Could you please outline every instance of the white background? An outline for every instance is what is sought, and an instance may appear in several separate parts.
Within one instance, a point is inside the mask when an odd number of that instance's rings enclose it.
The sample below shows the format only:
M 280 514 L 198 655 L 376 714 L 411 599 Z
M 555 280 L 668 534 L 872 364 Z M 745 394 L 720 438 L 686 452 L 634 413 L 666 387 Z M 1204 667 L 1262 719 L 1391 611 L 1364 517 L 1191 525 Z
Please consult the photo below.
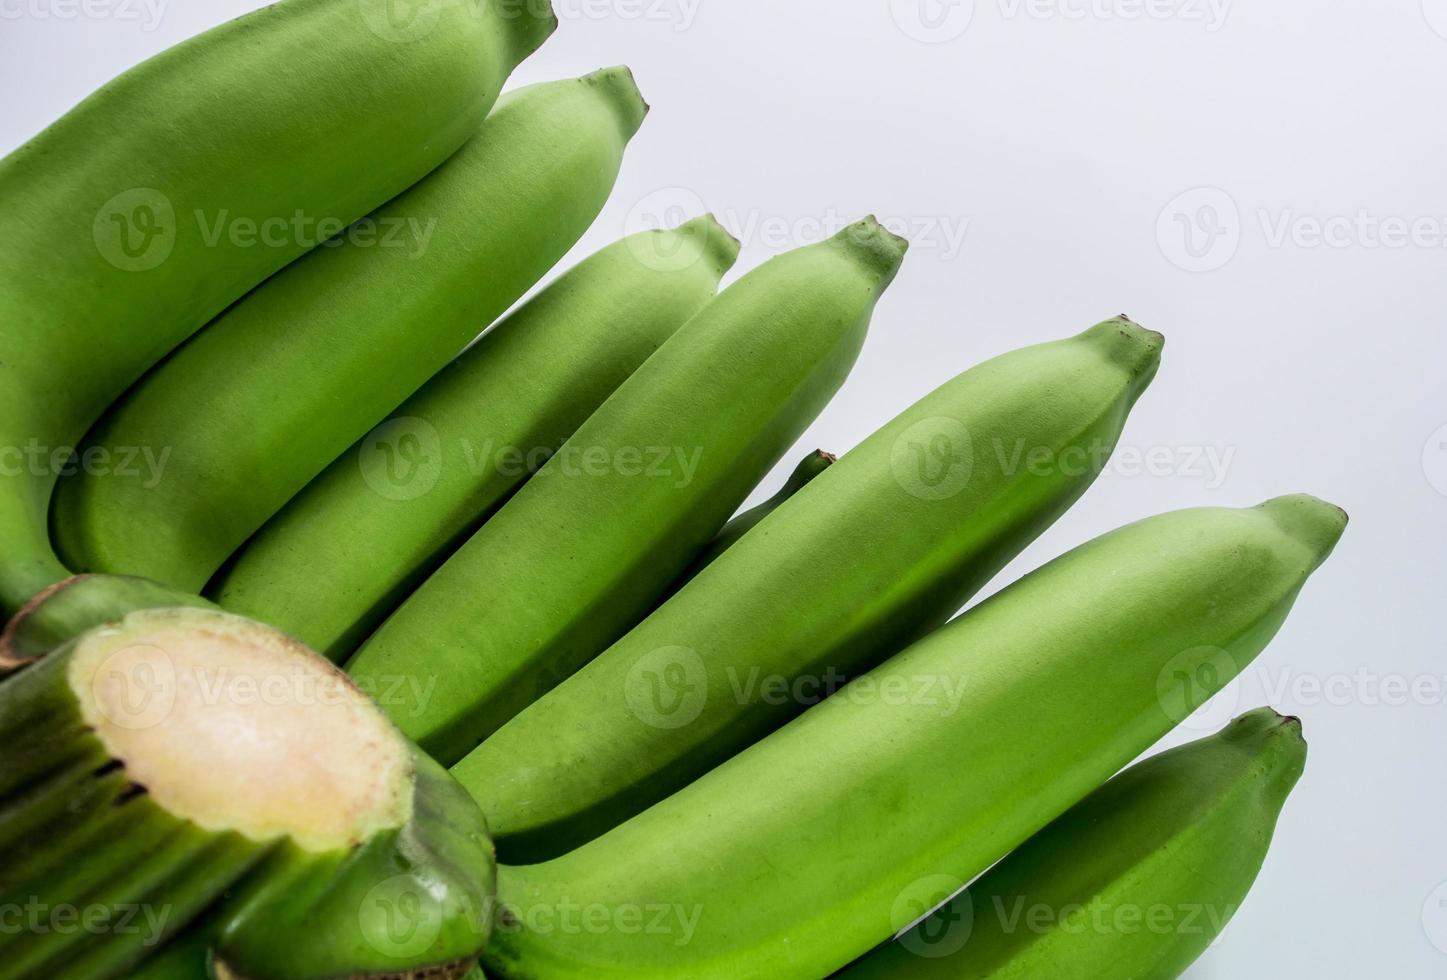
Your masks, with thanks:
M 1164 368 L 1128 426 L 1125 449 L 1155 455 L 1154 466 L 1113 472 L 999 580 L 1004 581 L 1101 531 L 1162 510 L 1202 504 L 1247 505 L 1287 491 L 1310 491 L 1347 507 L 1355 520 L 1333 561 L 1309 584 L 1288 627 L 1215 718 L 1265 702 L 1303 717 L 1312 753 L 1307 775 L 1288 805 L 1271 858 L 1244 911 L 1192 978 L 1437 977 L 1447 968 L 1447 810 L 1447 672 L 1442 630 L 1447 534 L 1447 330 L 1447 0 L 1341 3 L 1307 0 L 737 0 L 559 0 L 562 30 L 515 78 L 535 82 L 624 61 L 633 67 L 654 111 L 631 149 L 615 198 L 577 252 L 578 258 L 673 207 L 713 209 L 746 243 L 739 271 L 869 211 L 905 230 L 916 245 L 879 311 L 862 362 L 802 446 L 842 451 L 934 386 L 979 360 L 1017 346 L 1064 336 L 1121 311 L 1168 336 Z M 15 147 L 98 85 L 146 56 L 261 3 L 232 0 L 97 0 L 87 15 L 62 0 L 0 0 L 0 152 Z M 1388 679 L 1416 682 L 1418 697 L 1383 697 Z

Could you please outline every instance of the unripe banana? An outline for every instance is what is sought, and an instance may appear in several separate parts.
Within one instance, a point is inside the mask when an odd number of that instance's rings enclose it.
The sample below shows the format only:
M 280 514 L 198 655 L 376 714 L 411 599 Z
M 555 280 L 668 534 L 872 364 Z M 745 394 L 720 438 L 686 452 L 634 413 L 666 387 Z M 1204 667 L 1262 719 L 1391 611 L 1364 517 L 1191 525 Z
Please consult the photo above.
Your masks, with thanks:
M 1121 773 L 1037 834 L 955 899 L 902 936 L 840 974 L 840 980 L 1112 980 L 1122 977 L 1175 980 L 1201 955 L 1236 913 L 1262 868 L 1283 804 L 1305 768 L 1306 748 L 1299 721 L 1264 708 L 1243 715 L 1218 734 L 1158 755 Z
M 611 245 L 568 272 L 492 330 L 306 488 L 258 533 L 206 591 L 225 609 L 266 622 L 292 634 L 336 662 L 347 657 L 414 588 L 479 527 L 663 342 L 713 298 L 720 278 L 737 258 L 738 244 L 709 216 L 670 231 L 647 231 Z
M 656 606 L 662 604 L 736 543 L 766 517 L 837 461 L 837 456 L 818 449 L 805 457 L 795 468 L 777 493 L 762 503 L 739 514 L 729 520 L 704 550 L 656 601 Z M 0 646 L 0 667 L 3 667 L 3 646 Z
M 495 865 L 482 814 L 462 789 L 404 738 L 340 671 L 276 630 L 216 610 L 143 610 L 83 634 L 0 687 L 0 734 L 8 753 L 0 777 L 0 906 L 34 910 L 41 927 L 0 931 L 0 977 L 121 978 L 245 878 L 240 900 L 215 941 L 217 973 L 263 980 L 409 976 L 424 968 L 464 973 L 487 940 Z M 430 926 L 420 940 L 400 941 L 388 930 L 386 901 L 411 901 Z M 47 918 L 67 909 L 85 916 L 85 929 L 49 928 Z M 139 908 L 149 919 L 139 924 L 128 919 Z M 96 930 L 97 917 L 117 927 Z
M 207 327 L 126 395 L 93 430 L 82 453 L 167 446 L 168 460 L 144 479 L 81 472 L 60 480 L 52 523 L 59 552 L 78 570 L 141 575 L 197 593 L 221 564 L 308 482 L 415 391 L 542 276 L 585 231 L 609 195 L 626 146 L 647 110 L 626 68 L 612 68 L 586 77 L 528 87 L 505 96 L 472 141 L 429 177 L 372 215 L 381 236 L 317 250 L 280 272 Z
M 1157 371 L 1163 338 L 1122 318 L 1100 324 L 1075 337 L 1008 353 L 956 377 L 887 424 L 781 507 L 612 648 L 492 736 L 455 770 L 488 814 L 504 861 L 543 861 L 606 831 L 751 744 L 839 686 L 942 623 L 1073 503 L 1095 479 L 1114 448 L 1131 407 Z
M 364 686 L 396 692 L 383 703 L 400 727 L 443 763 L 455 761 L 528 703 L 583 665 L 641 617 L 701 550 L 837 391 L 856 359 L 876 300 L 894 277 L 907 245 L 869 218 L 828 241 L 779 256 L 740 279 L 674 335 L 575 433 L 568 443 L 366 642 L 348 669 Z
M 476 132 L 510 70 L 550 34 L 557 22 L 543 2 L 501 9 L 473 0 L 437 0 L 418 23 L 399 29 L 380 0 L 284 0 L 164 52 L 110 82 L 0 164 L 0 424 L 0 620 L 10 616 L 35 593 L 69 575 L 51 550 L 45 518 L 58 467 L 107 406 L 185 338 L 275 271 L 425 176 Z
M 799 463 L 776 494 L 762 503 L 732 518 L 721 530 L 675 585 L 675 591 L 690 581 L 742 538 L 746 534 L 836 462 L 838 457 L 820 450 L 811 453 Z
M 1277 631 L 1307 577 L 1327 556 L 1346 524 L 1343 512 L 1313 497 L 1286 497 L 1249 510 L 1203 509 L 1174 513 L 1131 525 L 1078 548 L 1002 591 L 656 806 L 567 855 L 539 865 L 499 869 L 499 899 L 504 912 L 483 964 L 510 980 L 689 978 L 693 980 L 815 980 L 849 963 L 909 923 L 897 914 L 938 898 L 940 874 L 954 875 L 961 887 L 1120 770 L 1244 667 Z M 1193 679 L 1190 703 L 1180 703 L 1179 677 Z

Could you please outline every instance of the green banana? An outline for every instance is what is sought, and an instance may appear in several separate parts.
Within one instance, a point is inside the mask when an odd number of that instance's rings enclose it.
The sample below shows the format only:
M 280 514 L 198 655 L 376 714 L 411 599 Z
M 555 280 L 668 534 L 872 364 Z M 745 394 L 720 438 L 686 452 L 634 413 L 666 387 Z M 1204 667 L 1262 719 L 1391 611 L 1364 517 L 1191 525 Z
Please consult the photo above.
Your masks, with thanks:
M 608 197 L 627 144 L 647 111 L 627 68 L 613 68 L 579 79 L 530 86 L 503 97 L 472 141 L 435 172 L 372 216 L 384 235 L 317 250 L 281 272 L 221 316 L 154 371 L 103 417 L 81 453 L 118 452 L 129 446 L 171 448 L 169 461 L 141 480 L 79 472 L 59 481 L 52 525 L 60 554 L 78 570 L 141 575 L 196 593 L 229 556 L 314 477 L 409 396 L 540 278 L 586 230 Z
M 743 749 L 816 700 L 945 621 L 1084 492 L 1105 465 L 1135 401 L 1157 372 L 1163 338 L 1122 318 L 1097 325 L 1076 337 L 1008 353 L 959 375 L 882 428 L 775 512 L 612 648 L 501 729 L 454 770 L 488 813 L 504 861 L 542 861 L 602 833 Z
M 0 905 L 31 910 L 41 928 L 0 932 L 0 977 L 119 978 L 212 905 L 225 891 L 259 868 L 242 891 L 252 897 L 230 915 L 216 942 L 215 959 L 234 975 L 261 980 L 315 980 L 336 976 L 399 977 L 424 967 L 465 972 L 487 940 L 495 866 L 482 814 L 462 789 L 400 734 L 337 669 L 276 630 L 216 610 L 181 608 L 131 612 L 115 624 L 87 631 L 0 687 L 0 734 L 8 749 L 0 776 L 0 847 L 6 855 Z M 430 930 L 400 942 L 388 929 L 389 903 L 407 900 L 429 918 Z M 68 928 L 55 917 L 66 910 L 116 928 Z M 138 908 L 151 916 L 144 930 L 115 921 Z
M 78 441 L 112 401 L 189 335 L 275 271 L 428 174 L 476 131 L 512 68 L 550 35 L 557 21 L 542 5 L 500 10 L 473 0 L 436 0 L 410 34 L 390 26 L 383 0 L 286 0 L 207 32 L 140 65 L 106 85 L 0 164 L 0 386 L 0 620 L 10 616 L 35 593 L 69 575 L 52 551 L 46 521 L 52 487 Z M 123 458 L 80 460 L 87 466 L 119 467 L 150 446 L 128 447 Z
M 671 231 L 647 231 L 611 245 L 568 272 L 491 331 L 304 490 L 258 533 L 206 591 L 224 608 L 283 628 L 335 661 L 350 655 L 397 605 L 520 486 L 655 349 L 708 302 L 738 254 L 738 244 L 708 216 Z
M 1264 708 L 1242 715 L 1219 734 L 1169 751 L 1124 771 L 1033 837 L 959 896 L 901 937 L 840 974 L 840 980 L 1018 980 L 1046 977 L 1062 980 L 1110 980 L 1117 977 L 1175 980 L 1201 955 L 1235 914 L 1261 870 L 1283 804 L 1305 768 L 1306 750 L 1299 721 Z
M 500 920 L 483 965 L 510 980 L 560 980 L 577 977 L 812 980 L 848 964 L 905 925 L 897 913 L 938 897 L 940 874 L 956 876 L 960 887 L 1107 780 L 1244 667 L 1277 631 L 1305 580 L 1330 552 L 1346 525 L 1341 510 L 1311 497 L 1285 497 L 1248 510 L 1213 508 L 1172 513 L 1128 526 L 1076 549 L 1003 590 L 663 802 L 565 856 L 535 866 L 499 868 Z
M 856 360 L 876 300 L 892 280 L 907 246 L 869 218 L 825 242 L 781 255 L 743 277 L 676 333 L 575 433 L 568 443 L 366 642 L 348 668 L 370 690 L 413 682 L 384 704 L 402 729 L 443 763 L 456 761 L 496 727 L 583 664 L 643 616 L 832 397 Z
M 811 453 L 799 463 L 776 494 L 762 503 L 732 518 L 720 531 L 674 586 L 674 592 L 681 588 L 735 544 L 747 533 L 836 462 L 838 457 L 820 450 Z

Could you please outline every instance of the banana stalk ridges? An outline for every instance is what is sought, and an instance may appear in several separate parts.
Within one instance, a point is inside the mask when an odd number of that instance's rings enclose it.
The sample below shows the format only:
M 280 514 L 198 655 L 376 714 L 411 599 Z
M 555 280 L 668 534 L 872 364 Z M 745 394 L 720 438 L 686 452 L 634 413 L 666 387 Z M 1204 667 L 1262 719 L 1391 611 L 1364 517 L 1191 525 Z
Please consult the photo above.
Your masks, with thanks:
M 186 976 L 186 952 L 212 945 L 217 964 L 255 980 L 311 980 L 335 976 L 388 977 L 438 965 L 451 969 L 474 960 L 489 936 L 495 864 L 483 816 L 463 789 L 398 733 L 338 670 L 277 631 L 212 609 L 176 608 L 137 611 L 76 637 L 0 687 L 0 735 L 8 749 L 0 776 L 0 849 L 6 856 L 0 899 L 6 907 L 73 908 L 118 915 L 128 909 L 157 913 L 147 928 L 0 931 L 0 978 L 64 975 L 81 980 L 131 976 L 139 963 L 180 932 L 179 956 L 158 963 Z M 430 922 L 423 935 L 397 939 L 385 916 L 402 901 Z

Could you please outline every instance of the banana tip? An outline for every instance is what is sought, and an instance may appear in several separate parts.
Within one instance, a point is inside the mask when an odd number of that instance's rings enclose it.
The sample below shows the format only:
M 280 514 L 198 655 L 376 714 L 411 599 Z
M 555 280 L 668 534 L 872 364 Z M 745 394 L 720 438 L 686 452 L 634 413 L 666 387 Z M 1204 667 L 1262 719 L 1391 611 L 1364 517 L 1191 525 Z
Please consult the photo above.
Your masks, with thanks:
M 909 248 L 909 242 L 904 238 L 890 231 L 872 215 L 847 227 L 832 239 L 832 243 L 844 246 L 879 276 L 878 289 L 883 290 L 892 282 Z
M 1295 494 L 1272 499 L 1260 505 L 1286 534 L 1302 542 L 1315 553 L 1315 568 L 1327 558 L 1344 533 L 1350 521 L 1349 515 L 1343 508 L 1309 494 Z
M 700 242 L 701 254 L 712 261 L 720 276 L 734 265 L 741 251 L 741 243 L 717 218 L 713 213 L 708 213 L 683 223 L 677 230 L 680 235 Z
M 1165 343 L 1165 335 L 1144 327 L 1123 315 L 1096 324 L 1077 338 L 1095 345 L 1104 357 L 1123 368 L 1129 374 L 1132 397 L 1138 397 L 1154 378 L 1159 368 Z
M 644 98 L 631 69 L 626 65 L 614 65 L 583 76 L 582 81 L 597 88 L 613 101 L 617 108 L 625 139 L 631 138 L 651 110 L 651 106 Z

